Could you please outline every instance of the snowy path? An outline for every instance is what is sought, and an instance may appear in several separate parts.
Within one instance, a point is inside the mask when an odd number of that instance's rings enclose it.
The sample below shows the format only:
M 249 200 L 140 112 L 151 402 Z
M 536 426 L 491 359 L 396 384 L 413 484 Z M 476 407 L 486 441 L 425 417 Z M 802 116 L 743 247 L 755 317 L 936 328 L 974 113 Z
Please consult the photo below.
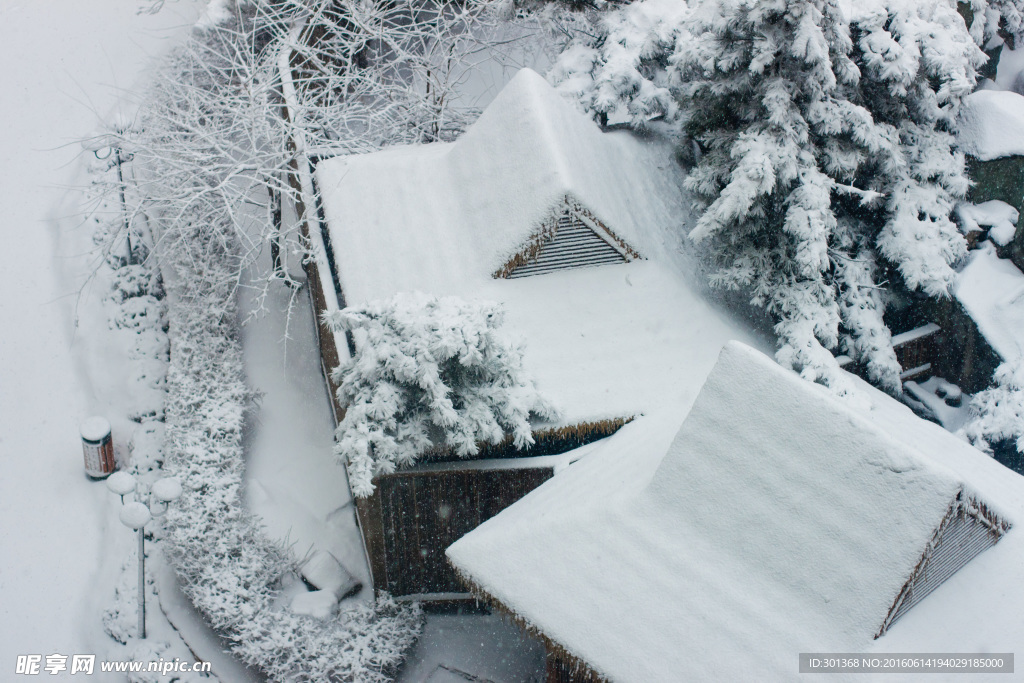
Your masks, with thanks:
M 270 536 L 290 543 L 296 559 L 301 561 L 311 550 L 327 550 L 366 587 L 371 584 L 344 469 L 335 463 L 332 453 L 333 425 L 325 384 L 320 371 L 311 310 L 305 289 L 296 292 L 290 322 L 286 315 L 292 291 L 280 282 L 273 282 L 265 302 L 266 313 L 247 322 L 242 333 L 248 383 L 263 394 L 258 411 L 250 423 L 247 438 L 246 498 L 251 509 L 261 516 Z M 254 309 L 253 290 L 244 290 L 239 302 L 243 314 Z M 259 265 L 269 269 L 269 256 L 264 253 Z M 370 597 L 367 588 L 361 597 Z M 286 325 L 289 339 L 285 342 Z
M 0 228 L 6 259 L 0 274 L 0 493 L 0 667 L 8 681 L 18 654 L 94 653 L 105 644 L 94 591 L 108 588 L 97 579 L 108 499 L 104 487 L 84 477 L 77 425 L 80 419 L 97 409 L 95 395 L 74 367 L 70 324 L 74 276 L 65 273 L 82 259 L 58 258 L 54 237 L 55 209 L 64 194 L 60 186 L 81 181 L 73 175 L 79 148 L 73 140 L 93 132 L 99 114 L 106 114 L 115 106 L 121 90 L 133 84 L 150 56 L 164 49 L 194 18 L 198 0 L 171 3 L 157 16 L 136 15 L 140 2 L 129 0 L 55 0 L 5 2 L 0 8 L 0 87 L 4 103 L 4 125 L 0 131 Z

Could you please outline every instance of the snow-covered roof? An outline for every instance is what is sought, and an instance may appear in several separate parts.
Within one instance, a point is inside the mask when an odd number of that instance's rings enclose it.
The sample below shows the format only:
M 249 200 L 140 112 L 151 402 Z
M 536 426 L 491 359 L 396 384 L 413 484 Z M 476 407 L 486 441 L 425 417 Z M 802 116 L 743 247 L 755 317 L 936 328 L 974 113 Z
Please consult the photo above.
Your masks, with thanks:
M 338 265 L 346 300 L 351 304 L 410 290 L 461 291 L 489 278 L 522 248 L 567 195 L 576 199 L 621 238 L 645 256 L 651 246 L 650 235 L 679 226 L 689 212 L 681 185 L 682 171 L 674 161 L 672 146 L 657 140 L 645 140 L 625 131 L 606 133 L 567 102 L 537 73 L 524 68 L 510 81 L 469 130 L 457 142 L 393 148 L 378 153 L 338 157 L 319 163 L 316 173 L 333 242 L 343 244 Z
M 1024 155 L 1024 96 L 1011 91 L 981 90 L 968 96 L 963 103 L 957 124 L 957 138 L 960 148 L 966 153 L 984 161 L 1015 155 Z
M 753 672 L 768 680 L 793 677 L 799 652 L 858 652 L 907 628 L 961 631 L 962 614 L 936 625 L 910 618 L 946 589 L 945 585 L 901 619 L 877 642 L 874 638 L 958 493 L 982 501 L 1005 520 L 1021 519 L 1024 480 L 935 425 L 916 418 L 906 407 L 862 383 L 861 405 L 845 403 L 740 343 L 729 343 L 680 428 L 685 404 L 633 422 L 577 463 L 449 547 L 449 560 L 466 579 L 611 681 L 744 680 Z M 1014 531 L 974 562 L 1012 547 L 1021 559 L 1020 531 Z M 1024 628 L 1017 622 L 986 649 L 997 643 L 1019 643 Z M 980 581 L 975 571 L 975 582 L 960 589 L 996 593 L 992 575 Z M 1024 574 L 1020 559 L 999 577 L 1014 586 Z M 940 642 L 955 651 L 959 641 L 944 637 L 920 651 L 936 651 Z M 997 617 L 1005 626 L 1020 615 L 1014 608 Z M 983 613 L 968 609 L 968 623 L 976 623 Z
M 1008 259 L 999 258 L 993 245 L 985 241 L 979 249 L 971 251 L 969 261 L 960 273 L 955 295 L 977 326 L 983 336 L 1002 359 L 1009 361 L 1015 360 L 1024 354 L 1024 274 Z
M 473 126 L 455 142 L 394 148 L 370 154 L 332 158 L 319 163 L 316 174 L 345 304 L 358 305 L 406 290 L 500 301 L 506 310 L 506 328 L 525 339 L 525 363 L 541 391 L 562 410 L 562 424 L 640 414 L 683 393 L 692 401 L 725 340 L 738 338 L 756 344 L 750 332 L 711 305 L 671 261 L 689 218 L 688 200 L 671 141 L 619 131 L 606 132 L 568 103 L 539 74 L 524 68 L 508 83 Z M 491 276 L 515 256 L 568 196 L 646 259 L 512 279 L 496 279 Z

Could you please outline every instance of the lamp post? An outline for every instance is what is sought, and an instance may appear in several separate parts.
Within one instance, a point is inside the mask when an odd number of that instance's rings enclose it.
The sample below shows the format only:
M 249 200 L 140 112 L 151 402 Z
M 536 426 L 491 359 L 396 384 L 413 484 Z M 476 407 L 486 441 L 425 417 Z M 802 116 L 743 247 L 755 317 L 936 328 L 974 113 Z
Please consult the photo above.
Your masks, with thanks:
M 131 152 L 123 155 L 121 141 L 128 129 L 121 127 L 116 127 L 113 133 L 96 136 L 82 142 L 83 149 L 92 152 L 96 159 L 103 161 L 109 159 L 112 154 L 114 158 L 113 164 L 117 171 L 119 196 L 122 210 L 122 219 L 126 237 L 127 249 L 127 264 L 134 264 L 134 254 L 132 246 L 130 221 L 125 196 L 125 185 L 122 167 L 123 162 L 132 160 Z
M 145 578 L 144 527 L 155 516 L 160 516 L 167 512 L 169 504 L 181 496 L 182 490 L 180 482 L 175 478 L 162 478 L 153 483 L 147 492 L 143 490 L 144 485 L 131 475 L 123 471 L 112 474 L 107 480 L 107 486 L 110 491 L 120 496 L 123 505 L 118 518 L 126 526 L 138 532 L 138 603 L 139 635 L 140 639 L 146 639 L 145 612 Z M 135 500 L 125 503 L 124 496 L 135 492 Z

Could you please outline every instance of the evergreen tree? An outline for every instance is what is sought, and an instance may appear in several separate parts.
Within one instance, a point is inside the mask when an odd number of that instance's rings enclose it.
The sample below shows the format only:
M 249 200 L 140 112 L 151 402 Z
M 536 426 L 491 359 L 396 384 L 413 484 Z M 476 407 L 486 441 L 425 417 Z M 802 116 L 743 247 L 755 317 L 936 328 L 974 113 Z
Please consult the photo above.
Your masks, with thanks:
M 368 496 L 374 491 L 373 477 L 413 463 L 432 447 L 448 447 L 461 457 L 478 453 L 478 442 L 497 444 L 509 434 L 518 449 L 534 444 L 529 417 L 556 418 L 556 410 L 539 395 L 523 367 L 523 348 L 509 341 L 499 330 L 504 316 L 498 303 L 466 302 L 454 297 L 434 298 L 417 292 L 334 312 L 329 322 L 335 331 L 351 333 L 355 339 L 356 356 L 335 371 L 339 400 L 347 411 L 337 429 L 336 455 L 347 464 L 352 489 L 356 496 Z
M 952 265 L 965 253 L 965 243 L 949 216 L 969 185 L 951 130 L 961 99 L 973 89 L 984 57 L 951 4 L 921 0 L 896 0 L 851 7 L 847 18 L 834 0 L 701 0 L 688 12 L 650 0 L 612 12 L 620 18 L 601 18 L 595 38 L 569 48 L 552 74 L 592 112 L 647 112 L 656 88 L 667 88 L 677 98 L 685 131 L 700 149 L 687 183 L 704 211 L 690 237 L 705 246 L 714 266 L 713 285 L 744 290 L 776 317 L 780 361 L 842 391 L 832 351 L 842 350 L 864 366 L 874 383 L 898 393 L 900 370 L 883 317 L 888 294 L 895 289 L 918 289 L 932 296 L 945 296 L 956 276 Z
M 1024 359 L 1019 358 L 1012 361 L 1001 363 L 993 375 L 994 385 L 976 394 L 971 403 L 971 419 L 963 426 L 963 433 L 977 448 L 992 454 L 992 445 L 1001 442 L 1012 442 L 1018 453 L 1024 453 Z
M 851 56 L 853 46 L 845 19 L 832 0 L 780 0 L 752 3 L 741 0 L 715 0 L 702 3 L 694 12 L 689 29 L 692 36 L 676 53 L 678 90 L 688 116 L 686 130 L 704 152 L 686 183 L 705 209 L 689 237 L 705 244 L 717 269 L 711 281 L 720 287 L 749 289 L 753 302 L 766 307 L 778 319 L 779 359 L 807 376 L 839 388 L 842 382 L 830 349 L 837 347 L 842 313 L 852 313 L 851 325 L 862 334 L 885 326 L 873 323 L 878 303 L 863 295 L 864 279 L 872 270 L 848 264 L 835 268 L 830 252 L 839 235 L 850 246 L 860 243 L 853 220 L 839 224 L 834 198 L 841 193 L 852 193 L 863 201 L 877 200 L 875 194 L 856 191 L 851 184 L 869 157 L 893 155 L 894 138 L 886 128 L 876 126 L 869 112 L 854 102 L 860 74 Z M 877 379 L 891 387 L 899 372 L 894 357 L 874 364 L 882 369 Z M 840 308 L 836 289 L 846 292 L 846 305 Z M 882 345 L 851 345 L 851 350 L 886 347 Z
M 548 77 L 562 93 L 570 95 L 602 124 L 611 116 L 628 119 L 635 128 L 643 128 L 649 119 L 660 115 L 674 121 L 679 110 L 668 84 L 668 59 L 672 55 L 689 13 L 688 5 L 683 0 L 648 0 L 627 5 L 617 11 L 600 14 L 593 25 L 586 30 L 584 39 L 574 41 L 560 54 Z

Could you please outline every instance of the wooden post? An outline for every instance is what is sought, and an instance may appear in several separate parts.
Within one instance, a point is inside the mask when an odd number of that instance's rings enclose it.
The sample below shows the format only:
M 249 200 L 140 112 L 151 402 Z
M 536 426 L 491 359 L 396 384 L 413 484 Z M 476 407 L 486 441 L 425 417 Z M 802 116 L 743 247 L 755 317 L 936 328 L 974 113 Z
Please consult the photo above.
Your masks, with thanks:
M 138 528 L 138 546 L 139 560 L 138 567 L 139 571 L 138 580 L 138 629 L 140 639 L 146 639 L 145 608 L 145 566 L 144 543 L 144 526 Z

